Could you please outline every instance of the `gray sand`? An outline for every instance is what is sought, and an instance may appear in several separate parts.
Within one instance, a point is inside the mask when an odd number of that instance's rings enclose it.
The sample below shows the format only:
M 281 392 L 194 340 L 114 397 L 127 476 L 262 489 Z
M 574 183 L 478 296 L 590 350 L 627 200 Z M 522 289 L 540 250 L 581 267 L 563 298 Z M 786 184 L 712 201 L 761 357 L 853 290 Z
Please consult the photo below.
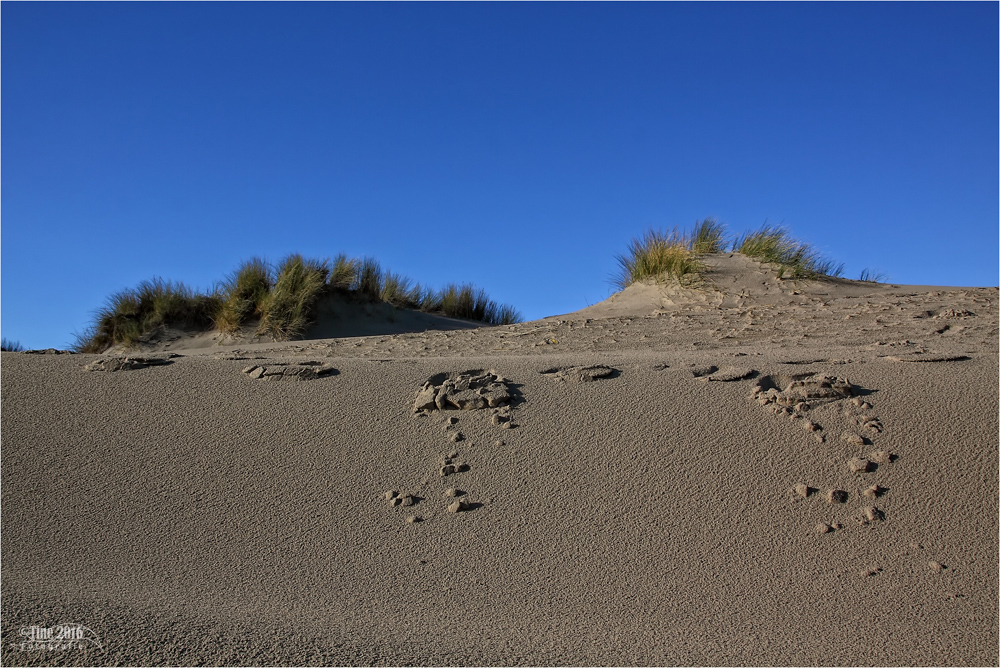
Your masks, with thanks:
M 578 314 L 506 327 L 192 349 L 162 365 L 112 372 L 82 369 L 100 356 L 2 354 L 2 644 L 4 665 L 212 664 L 657 665 L 996 665 L 998 661 L 998 372 L 997 290 L 862 286 L 785 281 L 741 302 L 721 288 L 716 305 L 679 297 L 667 287 L 645 286 L 630 316 L 601 314 L 601 304 Z M 507 427 L 490 410 L 412 412 L 415 394 L 432 376 L 494 369 L 514 391 Z M 759 387 L 824 375 L 848 380 L 854 395 L 793 408 L 754 400 Z M 20 652 L 19 629 L 72 622 L 92 628 L 104 648 Z M 250 378 L 245 367 L 305 361 L 335 366 L 336 373 L 309 380 Z M 607 366 L 618 372 L 586 382 L 558 382 L 543 370 Z M 920 350 L 962 358 L 917 364 L 888 358 Z M 823 497 L 831 488 L 848 491 L 847 502 L 829 505 Z M 410 507 L 387 501 L 386 490 L 414 497 Z M 849 429 L 865 437 L 864 446 L 839 439 Z M 721 368 L 717 383 L 690 370 Z M 851 458 L 868 458 L 869 471 L 851 471 Z M 798 482 L 818 491 L 803 497 L 791 491 Z M 442 477 L 448 463 L 463 463 L 465 470 Z M 728 378 L 733 368 L 754 370 L 748 378 Z M 876 501 L 861 494 L 875 484 L 882 490 Z M 948 309 L 975 313 L 934 319 Z M 646 304 L 653 289 L 664 295 L 659 304 Z M 447 512 L 460 499 L 468 508 Z

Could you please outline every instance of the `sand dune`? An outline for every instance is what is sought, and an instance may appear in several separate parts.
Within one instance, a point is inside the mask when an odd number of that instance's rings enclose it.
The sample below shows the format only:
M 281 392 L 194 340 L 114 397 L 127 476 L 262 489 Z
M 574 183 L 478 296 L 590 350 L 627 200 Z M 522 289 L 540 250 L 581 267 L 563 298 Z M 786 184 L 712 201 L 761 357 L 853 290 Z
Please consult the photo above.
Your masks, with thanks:
M 739 256 L 718 256 L 700 286 L 637 285 L 581 312 L 511 326 L 418 331 L 367 328 L 363 335 L 274 343 L 159 342 L 131 355 L 2 354 L 2 644 L 4 665 L 216 664 L 651 665 L 997 665 L 998 661 L 998 449 L 998 289 L 874 285 L 840 280 L 780 282 L 771 270 Z M 81 624 L 97 639 L 79 648 L 21 650 L 21 628 Z

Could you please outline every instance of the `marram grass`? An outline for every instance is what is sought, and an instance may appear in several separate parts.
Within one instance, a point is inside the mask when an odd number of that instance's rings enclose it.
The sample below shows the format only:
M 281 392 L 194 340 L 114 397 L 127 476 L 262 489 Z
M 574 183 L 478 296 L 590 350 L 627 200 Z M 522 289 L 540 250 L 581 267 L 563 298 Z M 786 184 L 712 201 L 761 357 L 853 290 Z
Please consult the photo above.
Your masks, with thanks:
M 642 280 L 680 279 L 684 276 L 701 273 L 705 267 L 698 257 L 725 252 L 730 241 L 724 225 L 715 219 L 707 218 L 697 223 L 690 234 L 685 234 L 675 228 L 667 232 L 650 229 L 640 237 L 632 239 L 625 253 L 615 257 L 620 269 L 612 282 L 620 289 Z M 844 267 L 826 258 L 808 244 L 795 240 L 782 228 L 765 225 L 758 230 L 744 234 L 733 240 L 731 250 L 763 262 L 777 264 L 779 278 L 817 278 L 825 276 L 841 276 Z
M 626 253 L 617 256 L 619 272 L 614 282 L 621 289 L 640 281 L 651 278 L 659 280 L 666 278 L 680 279 L 684 275 L 697 273 L 703 269 L 703 265 L 696 259 L 696 253 L 692 250 L 690 240 L 675 228 L 668 233 L 651 229 L 638 238 L 634 238 L 630 243 Z
M 0 339 L 0 351 L 7 352 L 21 352 L 25 350 L 24 346 L 18 341 L 5 338 Z
M 279 267 L 273 288 L 263 299 L 261 307 L 262 314 L 257 330 L 258 335 L 269 335 L 275 340 L 287 340 L 300 336 L 312 322 L 314 307 L 324 288 L 330 272 L 327 263 L 305 259 L 300 255 L 291 255 L 283 261 Z
M 810 245 L 793 239 L 784 228 L 765 225 L 758 230 L 744 234 L 734 241 L 733 250 L 762 262 L 777 264 L 779 277 L 800 278 L 816 278 L 824 276 L 840 276 L 843 272 L 843 264 L 838 264 L 824 257 Z
M 244 262 L 209 294 L 198 293 L 181 283 L 173 283 L 157 278 L 113 294 L 97 312 L 91 325 L 81 334 L 77 334 L 73 349 L 79 352 L 99 353 L 117 345 L 132 347 L 161 326 L 178 326 L 206 331 L 213 327 L 223 334 L 234 334 L 253 324 L 257 335 L 286 340 L 301 336 L 314 321 L 316 302 L 326 293 L 338 291 L 354 298 L 384 302 L 396 307 L 480 321 L 490 325 L 518 323 L 523 318 L 513 307 L 490 300 L 482 290 L 469 285 L 450 285 L 442 290 L 432 290 L 398 274 L 385 270 L 372 258 L 357 259 L 338 254 L 332 262 L 308 259 L 296 254 L 286 258 L 275 268 L 257 257 Z

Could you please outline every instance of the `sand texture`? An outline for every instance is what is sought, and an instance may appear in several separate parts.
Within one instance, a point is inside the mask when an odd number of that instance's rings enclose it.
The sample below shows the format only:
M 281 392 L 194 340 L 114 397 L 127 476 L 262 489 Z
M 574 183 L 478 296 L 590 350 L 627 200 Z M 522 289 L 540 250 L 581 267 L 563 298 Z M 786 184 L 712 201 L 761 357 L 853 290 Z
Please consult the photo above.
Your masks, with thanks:
M 400 332 L 291 342 L 198 346 L 175 341 L 151 342 L 145 350 L 107 355 L 2 353 L 2 643 L 4 665 L 319 665 L 998 665 L 998 449 L 998 290 L 875 285 L 844 281 L 778 281 L 772 270 L 737 256 L 717 258 L 701 286 L 638 285 L 582 312 L 504 327 Z M 82 623 L 101 641 L 63 650 L 21 649 L 20 629 Z

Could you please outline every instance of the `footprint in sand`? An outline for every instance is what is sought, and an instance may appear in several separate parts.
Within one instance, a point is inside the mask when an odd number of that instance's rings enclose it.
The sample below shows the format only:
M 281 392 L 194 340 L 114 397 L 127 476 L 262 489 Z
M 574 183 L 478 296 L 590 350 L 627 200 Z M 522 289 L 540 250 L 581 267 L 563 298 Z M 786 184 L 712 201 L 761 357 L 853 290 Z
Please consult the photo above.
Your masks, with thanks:
M 172 364 L 172 359 L 179 356 L 175 354 L 152 356 L 117 356 L 101 358 L 82 367 L 86 371 L 99 371 L 112 372 L 136 370 L 152 366 L 159 366 Z
M 620 370 L 604 365 L 593 365 L 589 366 L 554 367 L 539 372 L 543 375 L 555 380 L 566 382 L 566 381 L 579 382 L 591 382 L 602 379 L 615 378 L 620 375 Z
M 885 494 L 889 490 L 877 484 L 875 484 L 868 487 L 861 493 L 863 497 L 870 499 L 875 499 L 880 497 Z
M 871 524 L 883 521 L 885 518 L 884 512 L 875 506 L 871 506 L 863 509 L 861 514 L 858 518 L 858 523 L 864 525 Z
M 757 380 L 753 397 L 762 406 L 774 404 L 780 407 L 796 409 L 800 412 L 811 408 L 816 405 L 851 398 L 856 390 L 848 380 L 825 374 L 804 373 L 787 375 L 764 375 Z
M 690 370 L 695 379 L 704 382 L 732 382 L 755 377 L 758 373 L 757 371 L 748 367 L 730 366 L 719 368 L 713 365 L 701 367 L 695 367 Z
M 305 380 L 311 380 L 340 374 L 338 370 L 330 365 L 324 363 L 312 361 L 289 363 L 276 362 L 270 363 L 266 366 L 258 365 L 253 365 L 243 368 L 242 373 L 255 380 L 260 379 L 275 381 L 284 380 L 300 381 Z
M 421 498 L 411 494 L 403 494 L 396 490 L 389 490 L 384 493 L 384 497 L 392 507 L 398 506 L 409 507 L 415 505 Z
M 431 377 L 416 394 L 413 406 L 413 413 L 437 410 L 473 410 L 497 407 L 513 403 L 515 396 L 509 382 L 501 375 L 495 371 L 471 370 L 455 374 L 441 373 Z
M 456 461 L 457 457 L 459 456 L 457 452 L 453 452 L 446 456 L 441 458 L 439 472 L 441 477 L 445 477 L 459 473 L 465 472 L 469 470 L 469 466 L 462 462 Z
M 828 504 L 842 503 L 846 503 L 848 499 L 848 494 L 846 491 L 839 489 L 832 489 L 827 491 L 825 498 Z

